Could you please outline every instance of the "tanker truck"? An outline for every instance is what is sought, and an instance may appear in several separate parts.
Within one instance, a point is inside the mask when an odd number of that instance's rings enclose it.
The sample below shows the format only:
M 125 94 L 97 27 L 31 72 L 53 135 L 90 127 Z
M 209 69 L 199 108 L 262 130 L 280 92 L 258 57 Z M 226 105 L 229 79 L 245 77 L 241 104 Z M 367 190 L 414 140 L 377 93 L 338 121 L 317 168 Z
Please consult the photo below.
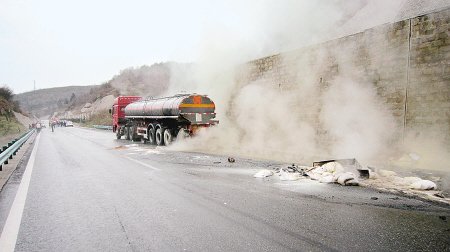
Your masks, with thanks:
M 126 138 L 124 139 L 146 143 L 155 144 L 160 146 L 169 144 L 177 138 L 182 138 L 194 135 L 200 128 L 209 127 L 219 123 L 214 119 L 216 115 L 214 102 L 206 95 L 192 94 L 180 94 L 174 96 L 158 98 L 144 98 L 137 96 L 120 96 L 116 98 L 113 106 L 110 111 L 113 121 L 113 131 L 116 135 L 117 139 Z

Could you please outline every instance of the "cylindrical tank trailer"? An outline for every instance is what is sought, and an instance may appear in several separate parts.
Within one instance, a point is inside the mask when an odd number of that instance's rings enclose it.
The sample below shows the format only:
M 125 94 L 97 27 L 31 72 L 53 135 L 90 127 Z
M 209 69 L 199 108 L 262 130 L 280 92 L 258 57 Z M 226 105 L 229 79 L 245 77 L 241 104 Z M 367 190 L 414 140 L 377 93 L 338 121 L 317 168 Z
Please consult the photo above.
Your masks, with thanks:
M 152 144 L 163 145 L 169 144 L 177 137 L 183 137 L 194 134 L 200 128 L 209 127 L 218 123 L 215 119 L 215 104 L 210 98 L 205 95 L 191 94 L 181 94 L 175 96 L 159 98 L 151 98 L 143 99 L 137 96 L 120 96 L 116 99 L 112 109 L 113 121 L 113 130 L 119 140 L 124 135 L 126 139 L 133 140 L 141 140 L 143 143 L 148 142 Z

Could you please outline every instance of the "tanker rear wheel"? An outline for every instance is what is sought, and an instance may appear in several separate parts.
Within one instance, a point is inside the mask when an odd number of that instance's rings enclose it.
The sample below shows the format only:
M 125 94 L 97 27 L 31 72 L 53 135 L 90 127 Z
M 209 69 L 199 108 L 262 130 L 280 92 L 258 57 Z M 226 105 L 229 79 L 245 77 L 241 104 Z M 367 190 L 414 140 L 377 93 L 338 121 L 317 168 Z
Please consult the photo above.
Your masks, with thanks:
M 156 139 L 156 143 L 158 146 L 162 146 L 164 145 L 164 141 L 163 130 L 160 126 L 156 131 L 155 137 Z
M 155 127 L 151 125 L 150 127 L 149 125 L 148 134 L 148 140 L 150 144 L 154 145 L 156 142 L 156 133 L 154 128 Z
M 130 140 L 131 139 L 130 136 L 130 129 L 128 126 L 124 128 L 124 132 L 125 138 L 126 140 Z
M 128 140 L 131 140 L 132 142 L 133 138 L 132 127 L 128 127 Z
M 136 133 L 137 131 L 137 126 L 133 126 L 130 128 L 129 135 L 130 133 L 130 138 L 133 142 L 138 141 L 140 141 L 140 136 Z
M 163 134 L 164 138 L 164 141 L 165 145 L 170 145 L 172 143 L 173 139 L 173 135 L 170 129 L 165 129 Z

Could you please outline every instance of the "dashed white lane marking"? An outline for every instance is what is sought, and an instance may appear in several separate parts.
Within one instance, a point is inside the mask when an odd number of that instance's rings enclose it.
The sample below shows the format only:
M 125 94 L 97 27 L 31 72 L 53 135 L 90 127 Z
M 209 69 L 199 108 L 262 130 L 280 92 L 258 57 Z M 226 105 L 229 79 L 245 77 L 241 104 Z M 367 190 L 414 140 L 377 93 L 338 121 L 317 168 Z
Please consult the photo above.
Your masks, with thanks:
M 35 159 L 40 137 L 39 133 L 36 138 L 35 143 L 24 173 L 16 195 L 8 216 L 2 231 L 0 238 L 0 250 L 4 252 L 11 252 L 15 250 L 17 239 L 19 232 L 21 221 L 26 200 L 32 172 L 34 165 Z
M 162 169 L 157 168 L 153 166 L 140 161 L 133 158 L 127 157 L 126 158 L 132 161 L 142 165 L 151 169 L 160 171 Z

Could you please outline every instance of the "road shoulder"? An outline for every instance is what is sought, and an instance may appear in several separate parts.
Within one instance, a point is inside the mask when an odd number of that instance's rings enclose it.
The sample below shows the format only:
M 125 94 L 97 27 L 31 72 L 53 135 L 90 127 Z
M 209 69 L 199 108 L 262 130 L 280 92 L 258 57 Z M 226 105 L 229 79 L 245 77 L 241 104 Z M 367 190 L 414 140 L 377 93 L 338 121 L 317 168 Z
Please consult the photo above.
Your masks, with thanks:
M 8 181 L 12 174 L 20 165 L 25 164 L 27 163 L 37 134 L 33 134 L 24 144 L 18 151 L 16 155 L 11 159 L 10 159 L 8 164 L 4 165 L 3 164 L 2 171 L 0 171 L 0 191 L 2 191 L 4 186 Z

